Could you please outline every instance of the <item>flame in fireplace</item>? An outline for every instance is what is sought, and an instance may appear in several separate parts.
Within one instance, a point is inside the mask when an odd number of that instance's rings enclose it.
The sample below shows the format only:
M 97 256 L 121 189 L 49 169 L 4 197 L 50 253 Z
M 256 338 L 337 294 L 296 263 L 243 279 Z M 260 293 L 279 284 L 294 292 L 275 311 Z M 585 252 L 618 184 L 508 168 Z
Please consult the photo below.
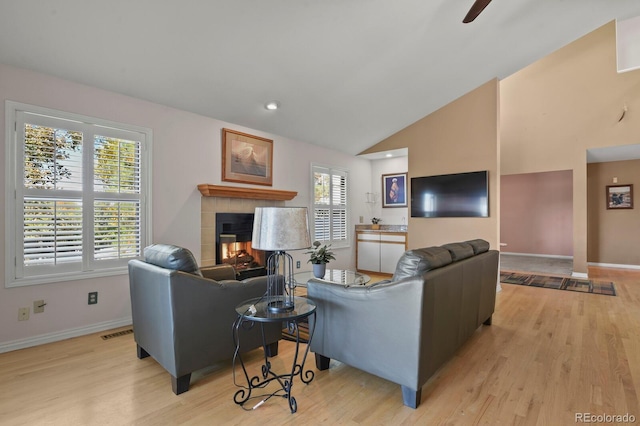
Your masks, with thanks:
M 221 251 L 222 263 L 231 264 L 238 270 L 255 268 L 264 266 L 264 255 L 262 251 L 252 249 L 250 241 L 241 242 L 235 241 L 233 242 L 221 242 Z

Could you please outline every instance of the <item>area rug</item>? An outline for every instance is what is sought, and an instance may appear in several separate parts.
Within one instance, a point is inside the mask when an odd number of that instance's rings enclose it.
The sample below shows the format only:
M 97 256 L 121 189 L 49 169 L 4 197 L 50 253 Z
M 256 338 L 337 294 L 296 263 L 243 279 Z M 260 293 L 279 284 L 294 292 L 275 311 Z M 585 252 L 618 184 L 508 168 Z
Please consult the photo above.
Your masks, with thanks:
M 538 275 L 534 274 L 500 271 L 500 283 L 511 284 L 571 291 L 616 296 L 615 284 L 612 282 L 552 276 Z

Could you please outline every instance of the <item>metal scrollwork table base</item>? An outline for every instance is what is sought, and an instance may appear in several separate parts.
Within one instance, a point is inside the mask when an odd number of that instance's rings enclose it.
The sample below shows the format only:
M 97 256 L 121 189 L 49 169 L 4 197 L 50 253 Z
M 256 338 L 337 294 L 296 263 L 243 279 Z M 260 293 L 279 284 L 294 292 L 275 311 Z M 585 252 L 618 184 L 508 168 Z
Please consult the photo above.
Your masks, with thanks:
M 301 353 L 300 344 L 305 344 L 304 339 L 301 340 L 299 326 L 301 321 L 311 317 L 315 319 L 316 307 L 315 302 L 303 297 L 295 297 L 293 310 L 281 312 L 273 312 L 268 308 L 274 302 L 267 297 L 246 300 L 235 308 L 238 316 L 233 325 L 233 337 L 236 348 L 234 363 L 239 360 L 247 384 L 235 393 L 233 398 L 235 403 L 242 406 L 250 399 L 254 390 L 264 388 L 270 383 L 276 381 L 279 385 L 279 389 L 267 395 L 252 408 L 256 408 L 273 396 L 281 396 L 287 399 L 292 414 L 297 411 L 297 403 L 291 392 L 293 386 L 294 378 L 298 375 L 303 383 L 308 384 L 314 379 L 314 372 L 304 368 L 315 326 L 315 321 L 311 322 L 306 348 Z M 283 374 L 278 374 L 273 371 L 267 355 L 268 351 L 264 341 L 264 329 L 263 331 L 264 363 L 261 369 L 261 376 L 250 377 L 239 350 L 240 344 L 241 330 L 246 327 L 252 327 L 259 323 L 262 328 L 265 323 L 273 323 L 280 322 L 286 325 L 290 334 L 295 336 L 295 351 L 291 371 Z

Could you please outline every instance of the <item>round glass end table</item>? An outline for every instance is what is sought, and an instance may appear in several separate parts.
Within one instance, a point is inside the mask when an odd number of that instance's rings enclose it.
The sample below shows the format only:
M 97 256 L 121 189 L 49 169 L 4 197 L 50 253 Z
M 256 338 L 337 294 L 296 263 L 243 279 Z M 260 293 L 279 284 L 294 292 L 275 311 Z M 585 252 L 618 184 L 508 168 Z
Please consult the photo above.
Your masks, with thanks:
M 323 278 L 316 278 L 312 271 L 299 272 L 294 274 L 295 285 L 301 287 L 306 287 L 309 280 L 313 278 L 340 284 L 347 286 L 365 285 L 371 280 L 370 276 L 356 271 L 336 269 L 327 269 Z
M 247 384 L 235 393 L 233 398 L 235 403 L 242 406 L 250 399 L 253 390 L 263 388 L 271 382 L 275 382 L 280 386 L 277 390 L 267 395 L 252 408 L 256 408 L 273 396 L 282 396 L 288 400 L 291 413 L 295 413 L 297 409 L 297 402 L 291 392 L 294 380 L 297 375 L 303 383 L 308 384 L 314 379 L 314 371 L 304 369 L 315 327 L 316 304 L 311 300 L 303 297 L 294 297 L 294 306 L 291 310 L 280 312 L 274 312 L 268 308 L 281 299 L 277 297 L 262 297 L 248 300 L 236 306 L 237 318 L 233 325 L 233 337 L 236 349 L 234 355 L 233 362 L 239 361 Z M 244 326 L 252 327 L 256 323 L 262 324 L 269 323 L 286 323 L 288 331 L 295 336 L 295 352 L 290 372 L 278 374 L 274 372 L 267 355 L 267 350 L 264 344 L 264 363 L 261 369 L 261 376 L 250 376 L 243 361 L 240 349 L 240 335 Z M 299 323 L 312 318 L 308 341 L 303 341 L 300 336 Z M 306 347 L 301 354 L 300 343 L 306 343 Z M 260 327 L 262 331 L 264 343 L 264 328 Z

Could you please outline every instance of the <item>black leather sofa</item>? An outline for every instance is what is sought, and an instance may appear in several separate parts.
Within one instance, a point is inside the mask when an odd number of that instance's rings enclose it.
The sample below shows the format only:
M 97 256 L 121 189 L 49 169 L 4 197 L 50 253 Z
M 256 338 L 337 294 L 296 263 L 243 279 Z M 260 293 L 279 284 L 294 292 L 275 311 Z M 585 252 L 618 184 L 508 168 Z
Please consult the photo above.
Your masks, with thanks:
M 318 369 L 325 370 L 333 359 L 401 385 L 404 404 L 415 409 L 421 402 L 421 387 L 469 338 L 481 324 L 490 325 L 495 306 L 496 289 L 498 282 L 498 251 L 489 249 L 489 243 L 482 239 L 406 251 L 399 261 L 392 279 L 364 286 L 346 286 L 314 279 L 307 283 L 308 296 L 317 304 L 316 326 L 310 349 L 315 355 Z

